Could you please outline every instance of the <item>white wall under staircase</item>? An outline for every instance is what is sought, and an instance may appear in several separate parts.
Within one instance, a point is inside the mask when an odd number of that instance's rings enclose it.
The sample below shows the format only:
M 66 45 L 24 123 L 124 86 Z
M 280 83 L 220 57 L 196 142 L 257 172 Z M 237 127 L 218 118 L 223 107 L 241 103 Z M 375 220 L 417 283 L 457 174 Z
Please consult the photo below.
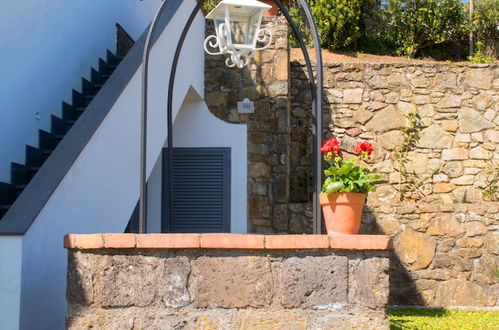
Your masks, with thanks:
M 98 57 L 106 58 L 106 48 L 114 51 L 116 39 L 115 23 L 120 23 L 134 39 L 138 39 L 151 19 L 161 0 L 21 0 L 1 0 L 0 5 L 0 158 L 0 181 L 10 182 L 10 162 L 24 163 L 25 151 L 24 145 L 38 146 L 38 129 L 50 130 L 50 114 L 61 115 L 61 101 L 71 102 L 71 89 L 81 89 L 81 77 L 90 78 L 90 67 L 98 65 Z
M 20 329 L 63 329 L 66 310 L 65 298 L 67 254 L 62 245 L 62 237 L 68 233 L 123 232 L 138 198 L 139 184 L 139 155 L 141 66 L 131 80 L 104 120 L 22 239 L 22 265 Z M 176 13 L 152 49 L 150 64 L 149 124 L 148 161 L 148 176 L 151 172 L 166 141 L 166 103 L 169 74 L 178 38 L 195 4 L 195 0 L 184 0 Z M 205 25 L 203 16 L 198 14 L 184 43 L 177 73 L 173 106 L 175 118 L 190 91 L 194 90 L 199 95 L 204 95 L 204 56 L 203 45 Z M 246 127 L 238 126 L 236 138 L 230 146 L 244 145 L 244 159 L 238 161 L 246 167 Z M 246 200 L 239 198 L 244 213 L 238 217 L 246 223 Z M 239 188 L 246 192 L 246 173 L 242 171 L 244 182 Z

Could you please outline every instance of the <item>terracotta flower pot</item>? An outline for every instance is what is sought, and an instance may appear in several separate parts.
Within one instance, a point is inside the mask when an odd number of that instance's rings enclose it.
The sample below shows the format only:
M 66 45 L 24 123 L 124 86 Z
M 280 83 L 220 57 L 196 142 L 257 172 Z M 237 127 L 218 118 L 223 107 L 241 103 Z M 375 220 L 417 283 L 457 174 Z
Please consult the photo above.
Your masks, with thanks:
M 333 193 L 329 194 L 320 194 L 320 203 L 322 207 L 328 235 L 341 234 L 356 234 L 359 232 L 363 208 L 366 199 L 366 195 L 362 193 Z
M 267 11 L 264 15 L 265 16 L 276 16 L 279 11 L 279 9 L 278 7 L 273 0 L 259 0 L 259 1 L 272 6 L 272 8 Z M 282 1 L 283 4 L 287 4 L 289 1 L 287 0 Z

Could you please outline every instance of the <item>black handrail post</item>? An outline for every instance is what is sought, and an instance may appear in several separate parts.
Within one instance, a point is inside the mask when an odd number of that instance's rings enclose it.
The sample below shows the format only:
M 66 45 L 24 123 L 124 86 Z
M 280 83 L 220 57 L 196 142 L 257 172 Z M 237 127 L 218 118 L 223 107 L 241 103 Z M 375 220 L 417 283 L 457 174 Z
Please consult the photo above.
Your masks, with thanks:
M 322 116 L 323 94 L 323 66 L 320 39 L 312 13 L 306 0 L 300 0 L 300 4 L 305 12 L 312 31 L 316 52 L 317 86 L 315 82 L 312 64 L 301 33 L 280 0 L 274 0 L 287 20 L 298 40 L 304 56 L 309 76 L 313 101 L 314 129 L 313 127 L 314 139 L 313 148 L 314 155 L 313 159 L 314 165 L 313 169 L 314 177 L 314 233 L 321 234 L 321 216 L 319 198 L 322 171 L 319 148 L 322 141 Z M 141 128 L 140 177 L 139 220 L 139 233 L 145 233 L 147 229 L 147 123 L 148 72 L 149 56 L 151 48 L 150 42 L 156 27 L 157 21 L 164 9 L 171 0 L 164 0 L 150 25 L 144 49 L 142 73 Z M 183 30 L 178 43 L 172 65 L 168 89 L 167 116 L 168 171 L 169 179 L 168 200 L 170 205 L 168 218 L 171 222 L 172 171 L 173 135 L 173 92 L 177 66 L 183 44 L 194 19 L 206 0 L 198 0 Z

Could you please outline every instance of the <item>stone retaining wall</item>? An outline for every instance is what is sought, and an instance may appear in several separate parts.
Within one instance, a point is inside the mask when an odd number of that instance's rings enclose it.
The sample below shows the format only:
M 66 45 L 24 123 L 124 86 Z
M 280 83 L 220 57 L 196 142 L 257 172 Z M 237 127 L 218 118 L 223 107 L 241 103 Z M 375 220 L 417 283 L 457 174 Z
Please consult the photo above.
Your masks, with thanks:
M 396 241 L 391 272 L 391 304 L 409 304 L 477 306 L 498 306 L 499 282 L 497 275 L 499 264 L 498 236 L 499 204 L 497 200 L 499 157 L 499 65 L 431 62 L 400 63 L 326 63 L 325 68 L 325 83 L 324 132 L 326 137 L 336 136 L 341 140 L 344 154 L 348 157 L 353 151 L 357 140 L 369 140 L 376 148 L 371 165 L 379 169 L 382 179 L 375 193 L 371 193 L 364 213 L 362 232 L 395 235 Z M 248 217 L 250 232 L 277 233 L 312 233 L 311 122 L 311 98 L 309 82 L 303 63 L 294 60 L 288 68 L 283 51 L 287 49 L 286 22 L 281 19 L 268 21 L 276 31 L 275 47 L 258 55 L 259 66 L 253 64 L 249 70 L 224 69 L 222 60 L 207 56 L 206 98 L 212 112 L 224 120 L 248 123 L 249 137 Z M 394 153 L 404 140 L 404 129 L 410 126 L 408 116 L 417 109 L 421 121 L 416 130 L 419 143 L 406 154 L 406 173 L 401 176 L 400 165 L 394 158 Z M 240 116 L 235 110 L 236 102 L 249 91 L 256 91 L 252 98 L 258 100 L 256 114 Z M 400 186 L 411 181 L 413 186 L 401 199 Z M 282 81 L 274 78 L 277 72 Z
M 389 237 L 341 237 L 337 242 L 325 236 L 298 235 L 292 236 L 227 235 L 167 235 L 129 235 L 110 234 L 106 235 L 67 235 L 65 244 L 69 251 L 68 276 L 68 308 L 67 329 L 95 328 L 100 329 L 320 329 L 328 328 L 341 329 L 359 328 L 366 329 L 389 329 L 385 313 L 389 295 L 388 258 Z M 372 250 L 345 250 L 338 247 L 348 241 L 357 249 L 361 246 Z M 214 246 L 233 246 L 233 249 L 221 249 Z M 200 250 L 200 246 L 213 247 Z
M 436 306 L 498 306 L 499 282 L 496 273 L 499 266 L 498 241 L 499 205 L 496 194 L 489 203 L 486 192 L 497 188 L 499 153 L 499 102 L 499 65 L 489 65 L 426 63 L 405 64 L 347 63 L 341 64 L 327 64 L 325 68 L 325 87 L 328 117 L 333 123 L 327 129 L 327 136 L 336 136 L 342 143 L 343 152 L 347 156 L 353 152 L 356 141 L 365 140 L 372 142 L 376 148 L 371 166 L 377 168 L 383 178 L 375 193 L 371 193 L 364 213 L 362 232 L 395 235 L 395 246 L 391 276 L 391 304 L 416 304 Z M 294 151 L 301 146 L 300 153 L 291 153 L 290 161 L 296 177 L 291 176 L 291 195 L 308 206 L 308 199 L 303 188 L 293 183 L 302 181 L 309 164 L 303 154 L 309 122 L 303 114 L 311 106 L 306 88 L 308 84 L 303 65 L 295 62 L 291 67 L 291 123 L 304 122 L 291 128 L 299 137 L 292 140 Z M 394 153 L 404 140 L 403 128 L 409 126 L 408 115 L 417 109 L 421 122 L 416 131 L 419 139 L 416 145 L 407 155 L 407 176 L 401 175 L 399 162 L 395 160 Z M 410 180 L 417 182 L 418 186 L 402 198 L 399 187 Z

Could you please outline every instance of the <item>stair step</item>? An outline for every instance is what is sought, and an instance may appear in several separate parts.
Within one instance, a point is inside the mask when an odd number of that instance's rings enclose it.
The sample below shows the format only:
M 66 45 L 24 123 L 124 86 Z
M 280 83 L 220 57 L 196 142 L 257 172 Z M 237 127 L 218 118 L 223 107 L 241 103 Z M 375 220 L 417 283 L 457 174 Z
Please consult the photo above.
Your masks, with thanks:
M 15 191 L 14 187 L 10 184 L 8 183 L 0 182 L 0 203 L 1 205 L 5 205 L 12 204 L 14 201 L 16 197 Z
M 119 64 L 119 61 L 115 54 L 108 49 L 106 52 L 106 57 L 107 63 L 111 66 L 115 66 Z
M 36 172 L 40 170 L 41 166 L 30 166 L 29 169 L 30 172 Z
M 84 78 L 82 78 L 82 94 L 86 95 L 87 94 L 93 93 L 93 84 L 91 82 Z
M 45 155 L 49 155 L 54 151 L 52 150 L 42 150 L 42 153 Z
M 79 92 L 73 89 L 72 94 L 72 105 L 75 107 L 81 106 L 85 106 L 85 101 L 83 95 Z
M 0 204 L 0 210 L 5 210 L 5 211 L 9 209 L 11 206 L 11 204 Z
M 99 72 L 101 76 L 101 77 L 105 74 L 109 74 L 111 70 L 110 71 L 109 64 L 107 62 L 100 58 L 99 59 Z
M 63 116 L 63 118 L 65 121 L 70 120 L 75 120 L 77 117 L 77 115 L 74 107 L 71 105 L 65 102 L 63 102 L 62 104 L 63 112 L 62 110 Z
M 65 121 L 57 116 L 51 115 L 51 130 L 52 134 L 56 135 L 57 134 L 65 134 L 66 132 L 66 128 Z
M 15 189 L 19 191 L 19 190 L 21 191 L 25 189 L 27 185 L 15 185 Z
M 21 164 L 16 163 L 12 162 L 14 163 L 11 163 L 11 183 L 14 185 L 24 185 L 30 182 L 31 176 L 29 171 L 29 167 L 26 166 Z
M 55 138 L 53 134 L 50 133 L 43 130 L 39 130 L 39 148 L 42 150 L 52 150 L 56 147 L 58 142 Z
M 43 163 L 43 153 L 37 148 L 27 145 L 25 155 L 26 153 L 26 166 L 30 167 L 35 166 L 41 166 Z

